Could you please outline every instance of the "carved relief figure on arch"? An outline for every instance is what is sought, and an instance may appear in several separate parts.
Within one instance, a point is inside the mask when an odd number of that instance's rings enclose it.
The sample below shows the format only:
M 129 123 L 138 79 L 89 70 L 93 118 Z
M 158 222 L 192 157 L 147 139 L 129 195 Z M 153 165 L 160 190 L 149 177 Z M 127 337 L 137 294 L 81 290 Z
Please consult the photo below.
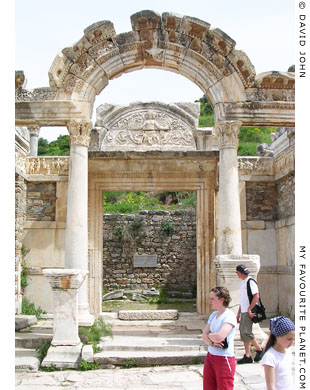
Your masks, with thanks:
M 293 313 L 294 301 L 293 249 L 294 241 L 294 156 L 295 120 L 294 73 L 271 71 L 256 75 L 253 64 L 243 51 L 235 49 L 236 42 L 221 30 L 198 18 L 166 12 L 162 14 L 143 10 L 130 16 L 132 31 L 117 34 L 111 21 L 99 21 L 85 28 L 81 38 L 57 54 L 48 72 L 50 86 L 31 90 L 25 89 L 24 76 L 19 70 L 16 75 L 16 171 L 19 185 L 18 190 L 23 191 L 23 203 L 18 195 L 22 215 L 18 245 L 37 249 L 29 252 L 28 261 L 34 282 L 25 292 L 48 312 L 52 311 L 52 297 L 40 293 L 48 290 L 42 270 L 47 267 L 80 270 L 86 278 L 79 288 L 78 309 L 79 322 L 90 325 L 102 310 L 103 269 L 103 241 L 107 232 L 103 232 L 103 193 L 111 191 L 187 191 L 196 193 L 196 250 L 194 256 L 197 290 L 197 313 L 206 315 L 211 313 L 207 293 L 220 279 L 231 292 L 233 306 L 237 307 L 239 286 L 235 282 L 235 263 L 246 264 L 252 275 L 259 277 L 262 294 L 269 294 L 270 281 L 285 287 L 285 297 L 280 296 L 280 288 L 271 298 L 267 310 L 271 316 L 280 311 Z M 214 112 L 214 127 L 199 127 L 200 103 L 188 102 L 161 103 L 157 101 L 99 105 L 97 112 L 96 124 L 91 121 L 96 97 L 117 77 L 143 68 L 153 68 L 178 73 L 197 85 L 210 103 Z M 67 126 L 71 150 L 69 156 L 39 156 L 29 154 L 31 129 L 44 126 Z M 241 126 L 272 126 L 282 129 L 275 132 L 271 144 L 262 146 L 258 156 L 236 156 Z M 20 130 L 24 125 L 28 128 L 29 138 Z M 161 238 L 156 237 L 154 252 L 158 249 Z M 20 310 L 20 297 L 17 297 L 17 311 Z M 116 269 L 108 269 L 107 274 L 112 275 Z

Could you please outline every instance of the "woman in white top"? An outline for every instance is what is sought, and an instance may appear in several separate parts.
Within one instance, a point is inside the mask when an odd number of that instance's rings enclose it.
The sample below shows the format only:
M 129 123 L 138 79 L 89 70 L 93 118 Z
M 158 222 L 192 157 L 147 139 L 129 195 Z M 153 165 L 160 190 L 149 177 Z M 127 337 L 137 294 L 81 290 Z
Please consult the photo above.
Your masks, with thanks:
M 293 390 L 292 359 L 292 355 L 289 348 L 293 343 L 295 339 L 295 324 L 288 318 L 281 316 L 280 317 L 276 317 L 270 320 L 270 335 L 265 348 L 265 352 L 262 361 L 262 365 L 264 366 L 266 385 L 267 390 Z
M 208 353 L 205 360 L 203 375 L 203 390 L 233 390 L 234 386 L 234 377 L 236 364 L 234 352 L 234 340 L 235 330 L 237 325 L 236 316 L 228 307 L 231 298 L 228 290 L 224 287 L 215 287 L 210 291 L 209 302 L 212 309 L 215 310 L 210 316 L 202 337 L 204 342 L 208 345 Z

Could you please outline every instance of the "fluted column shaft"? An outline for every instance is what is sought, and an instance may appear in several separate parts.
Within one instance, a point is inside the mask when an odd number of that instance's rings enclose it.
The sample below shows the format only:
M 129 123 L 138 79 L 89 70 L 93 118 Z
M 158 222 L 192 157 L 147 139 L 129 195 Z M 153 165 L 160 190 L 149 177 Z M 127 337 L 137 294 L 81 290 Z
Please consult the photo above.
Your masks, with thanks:
M 30 136 L 30 149 L 29 156 L 37 156 L 38 154 L 38 141 L 40 130 L 40 126 L 38 125 L 34 125 L 32 126 L 28 126 L 27 128 L 29 132 Z
M 219 184 L 218 239 L 217 253 L 227 255 L 231 254 L 238 255 L 242 255 L 241 221 L 240 212 L 239 185 L 237 151 L 238 147 L 238 138 L 241 122 L 235 121 L 227 121 L 217 123 L 215 129 L 218 140 L 220 153 L 219 174 Z
M 83 120 L 79 121 L 73 120 L 68 123 L 68 128 L 70 136 L 70 162 L 68 192 L 67 203 L 67 214 L 65 244 L 65 268 L 78 269 L 84 271 L 88 271 L 88 148 L 92 126 L 90 121 Z M 92 317 L 89 312 L 88 295 L 88 280 L 87 276 L 78 293 L 78 308 L 79 324 L 88 325 L 92 321 Z

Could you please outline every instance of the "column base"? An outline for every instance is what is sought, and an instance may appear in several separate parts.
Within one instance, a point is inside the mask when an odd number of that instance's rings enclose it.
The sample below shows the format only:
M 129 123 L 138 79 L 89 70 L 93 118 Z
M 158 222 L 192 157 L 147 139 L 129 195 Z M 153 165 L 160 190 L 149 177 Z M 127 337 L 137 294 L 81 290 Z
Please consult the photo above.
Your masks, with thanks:
M 49 367 L 54 366 L 58 368 L 78 368 L 81 362 L 82 342 L 77 345 L 71 346 L 72 345 L 51 346 L 48 350 L 48 352 L 41 365 L 43 367 Z
M 240 295 L 240 287 L 241 279 L 238 278 L 236 274 L 236 266 L 240 264 L 246 265 L 249 271 L 251 276 L 255 279 L 257 278 L 257 275 L 260 268 L 260 255 L 217 255 L 214 260 L 215 265 L 216 269 L 216 273 L 217 285 L 226 287 L 229 291 L 232 299 L 229 308 L 235 313 L 237 313 L 239 307 Z
M 78 308 L 78 326 L 84 326 L 88 327 L 92 326 L 95 320 L 95 318 L 94 316 L 90 314 L 88 307 L 86 308 Z

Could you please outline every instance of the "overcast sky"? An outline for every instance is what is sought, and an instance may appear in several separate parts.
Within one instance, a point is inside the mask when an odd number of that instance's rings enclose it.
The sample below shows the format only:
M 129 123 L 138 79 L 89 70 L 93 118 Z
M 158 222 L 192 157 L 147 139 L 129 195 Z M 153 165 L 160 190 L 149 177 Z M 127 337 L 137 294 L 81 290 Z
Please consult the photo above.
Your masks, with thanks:
M 114 25 L 117 34 L 131 31 L 130 15 L 148 8 L 159 13 L 170 12 L 196 17 L 211 24 L 211 28 L 219 28 L 236 41 L 236 49 L 244 51 L 250 59 L 257 73 L 274 70 L 285 71 L 294 63 L 294 1 L 290 0 L 207 0 L 201 1 L 185 0 L 128 0 L 124 1 L 114 0 L 15 0 L 15 45 L 16 51 L 15 70 L 24 70 L 27 80 L 27 89 L 49 86 L 48 71 L 56 55 L 64 48 L 76 43 L 83 35 L 83 30 L 93 23 L 104 20 L 110 20 Z M 134 101 L 146 101 L 157 100 L 166 102 L 193 101 L 202 96 L 203 92 L 193 83 L 182 76 L 169 72 L 158 70 L 141 70 L 125 74 L 110 82 L 96 99 L 95 108 L 104 103 L 127 104 Z M 55 128 L 47 133 L 43 128 L 39 135 L 50 140 L 56 139 L 59 134 Z

